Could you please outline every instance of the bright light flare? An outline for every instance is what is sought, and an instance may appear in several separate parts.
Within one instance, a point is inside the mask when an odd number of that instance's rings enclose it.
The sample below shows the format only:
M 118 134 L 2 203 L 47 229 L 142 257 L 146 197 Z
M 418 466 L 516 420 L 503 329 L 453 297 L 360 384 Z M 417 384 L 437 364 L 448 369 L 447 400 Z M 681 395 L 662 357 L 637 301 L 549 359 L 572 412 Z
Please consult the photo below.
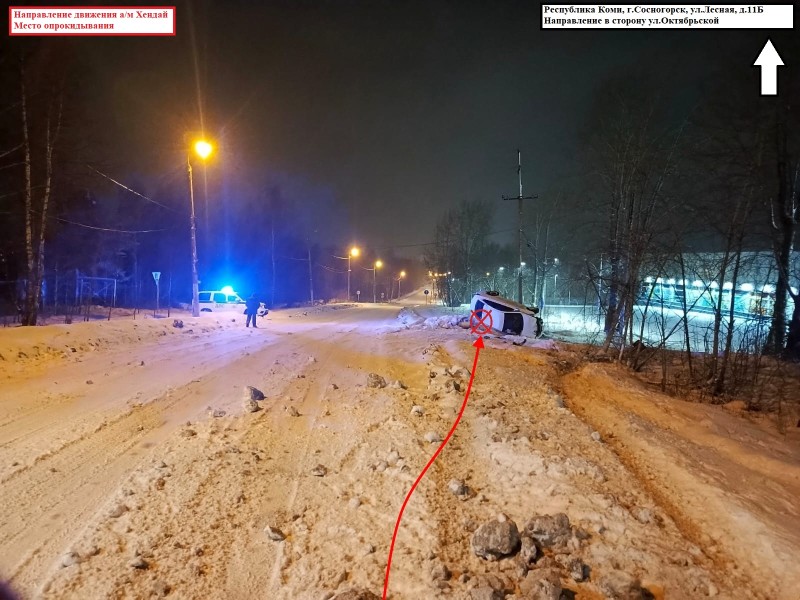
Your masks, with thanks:
M 401 271 L 400 273 L 400 277 L 403 278 L 406 276 L 406 272 L 405 271 Z
M 381 268 L 383 265 L 382 261 L 381 260 L 377 260 L 374 265 L 377 269 Z
M 352 247 L 350 251 L 350 255 L 353 257 L 358 257 L 360 254 L 360 249 L 357 247 Z
M 232 295 L 236 293 L 233 288 L 234 287 L 227 285 L 229 286 L 226 286 L 222 287 L 220 291 L 224 294 L 228 295 Z
M 194 150 L 197 155 L 204 160 L 210 156 L 213 151 L 212 145 L 208 142 L 204 140 L 197 140 L 194 145 Z

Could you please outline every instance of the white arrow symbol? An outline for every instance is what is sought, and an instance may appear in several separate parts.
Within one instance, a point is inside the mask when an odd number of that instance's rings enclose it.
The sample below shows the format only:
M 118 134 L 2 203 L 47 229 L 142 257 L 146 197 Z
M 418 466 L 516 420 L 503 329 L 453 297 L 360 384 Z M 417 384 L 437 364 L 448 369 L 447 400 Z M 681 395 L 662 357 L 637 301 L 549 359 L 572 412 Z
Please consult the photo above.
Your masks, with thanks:
M 777 67 L 785 65 L 770 40 L 768 40 L 753 65 L 761 67 L 761 95 L 777 95 Z

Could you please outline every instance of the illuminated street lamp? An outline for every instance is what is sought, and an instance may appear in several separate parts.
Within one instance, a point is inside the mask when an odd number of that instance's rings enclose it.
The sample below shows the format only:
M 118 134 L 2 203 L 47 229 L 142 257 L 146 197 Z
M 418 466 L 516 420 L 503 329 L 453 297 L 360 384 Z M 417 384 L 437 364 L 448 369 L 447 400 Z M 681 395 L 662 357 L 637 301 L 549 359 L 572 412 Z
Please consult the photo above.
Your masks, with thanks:
M 398 301 L 401 295 L 401 280 L 406 277 L 406 273 L 404 270 L 400 272 L 397 282 L 398 280 Z
M 558 290 L 557 285 L 558 273 L 559 261 L 558 257 L 553 259 L 554 269 L 554 283 L 553 298 L 554 304 L 558 296 Z
M 374 267 L 371 269 L 373 273 L 373 303 L 376 303 L 376 271 L 383 266 L 382 260 L 378 260 L 374 263 Z
M 351 298 L 350 293 L 351 267 L 351 259 L 355 257 L 357 258 L 360 254 L 360 248 L 353 246 L 348 254 L 348 302 Z
M 347 274 L 348 272 L 347 283 L 347 298 L 349 302 L 351 297 L 350 291 L 351 289 L 351 258 L 357 258 L 360 254 L 360 249 L 354 245 L 349 251 L 347 256 L 343 257 L 334 255 L 334 259 L 335 258 L 348 261 L 348 267 Z
M 198 260 L 197 256 L 196 235 L 196 221 L 193 188 L 193 181 L 191 159 L 191 151 L 187 155 L 187 168 L 189 181 L 191 213 L 190 212 L 191 235 L 192 269 L 192 317 L 199 317 L 199 284 L 197 266 Z M 213 149 L 212 145 L 208 142 L 204 140 L 198 140 L 193 145 L 194 152 L 204 161 L 212 153 Z

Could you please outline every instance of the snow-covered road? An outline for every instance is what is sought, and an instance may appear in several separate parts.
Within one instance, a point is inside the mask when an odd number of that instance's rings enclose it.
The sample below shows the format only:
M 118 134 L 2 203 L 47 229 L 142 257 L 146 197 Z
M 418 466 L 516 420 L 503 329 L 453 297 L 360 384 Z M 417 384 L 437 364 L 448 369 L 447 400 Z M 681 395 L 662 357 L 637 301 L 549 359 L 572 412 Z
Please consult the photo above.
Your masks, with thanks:
M 331 313 L 307 315 L 302 312 L 263 319 L 258 331 L 229 322 L 239 315 L 193 320 L 187 317 L 185 329 L 170 328 L 171 320 L 138 324 L 144 335 L 131 335 L 120 341 L 103 336 L 102 323 L 85 325 L 80 340 L 74 335 L 35 346 L 42 360 L 3 382 L 0 400 L 0 479 L 4 506 L 18 507 L 0 521 L 0 559 L 5 575 L 26 588 L 34 585 L 73 537 L 85 526 L 87 518 L 143 459 L 150 449 L 169 437 L 184 422 L 207 416 L 207 407 L 230 412 L 239 411 L 242 385 L 263 381 L 264 369 L 282 357 L 316 348 L 326 341 L 351 335 L 356 322 L 371 329 L 396 314 L 396 307 L 382 310 L 345 309 L 332 321 Z M 66 350 L 66 360 L 58 360 L 60 350 Z M 87 350 L 71 352 L 78 345 Z

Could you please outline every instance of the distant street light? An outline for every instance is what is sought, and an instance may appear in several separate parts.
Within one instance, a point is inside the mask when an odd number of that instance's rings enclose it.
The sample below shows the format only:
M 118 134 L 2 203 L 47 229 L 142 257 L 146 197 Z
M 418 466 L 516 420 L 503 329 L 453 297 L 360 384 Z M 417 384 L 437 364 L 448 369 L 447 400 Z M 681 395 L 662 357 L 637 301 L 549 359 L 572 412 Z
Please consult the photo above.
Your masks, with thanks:
M 199 284 L 197 266 L 198 260 L 197 256 L 196 235 L 196 221 L 193 188 L 193 181 L 191 159 L 191 151 L 187 155 L 187 168 L 189 181 L 191 213 L 190 212 L 191 235 L 192 269 L 192 317 L 199 317 Z M 213 146 L 208 142 L 204 140 L 199 140 L 194 143 L 193 148 L 196 154 L 204 161 L 213 152 Z
M 405 271 L 401 271 L 397 281 L 398 281 L 398 301 L 401 295 L 401 280 L 406 276 L 406 272 Z
M 351 270 L 351 259 L 355 257 L 357 258 L 360 254 L 360 248 L 353 246 L 348 255 L 348 302 L 350 299 L 350 292 Z
M 554 281 L 553 300 L 555 305 L 558 298 L 558 290 L 557 285 L 558 273 L 559 261 L 558 257 L 553 259 L 554 271 Z
M 373 303 L 377 303 L 376 296 L 376 271 L 383 266 L 382 260 L 378 260 L 374 263 L 374 267 L 371 269 L 367 269 L 373 271 Z
M 376 260 L 371 269 L 368 267 L 360 267 L 366 271 L 372 271 L 372 300 L 373 304 L 379 301 L 375 292 L 375 272 L 383 266 L 383 261 L 379 260 Z
M 335 258 L 348 261 L 347 280 L 347 300 L 350 301 L 351 297 L 351 258 L 357 258 L 360 254 L 360 249 L 354 245 L 349 251 L 347 256 L 343 257 L 334 255 L 334 259 Z

